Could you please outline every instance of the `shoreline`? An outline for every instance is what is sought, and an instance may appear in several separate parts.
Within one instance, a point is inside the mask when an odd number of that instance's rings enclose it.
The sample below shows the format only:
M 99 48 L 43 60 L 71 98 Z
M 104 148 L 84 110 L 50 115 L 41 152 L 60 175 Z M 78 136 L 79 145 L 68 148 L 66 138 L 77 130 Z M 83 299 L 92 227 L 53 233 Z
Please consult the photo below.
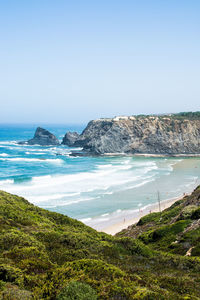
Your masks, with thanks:
M 83 150 L 83 152 L 78 152 L 75 150 L 70 153 L 70 156 L 75 156 L 94 157 L 119 157 L 117 156 L 126 157 L 159 157 L 157 158 L 162 157 L 166 158 L 173 157 L 178 157 L 193 158 L 200 157 L 200 153 L 190 153 L 168 154 L 161 154 L 141 153 L 117 153 L 119 152 L 113 153 L 104 153 L 100 154 L 89 152 Z M 72 146 L 72 148 L 76 148 L 74 147 Z M 70 150 L 70 147 L 69 148 Z
M 126 229 L 130 226 L 135 224 L 143 217 L 149 214 L 150 213 L 159 212 L 159 207 L 158 203 L 154 203 L 154 204 L 149 205 L 138 210 L 138 213 L 135 213 L 135 215 L 133 218 L 129 219 L 125 219 L 121 222 L 116 223 L 110 226 L 104 228 L 98 231 L 103 232 L 109 234 L 114 235 L 118 233 L 124 229 Z M 185 193 L 182 195 L 177 197 L 164 200 L 160 202 L 160 206 L 161 210 L 162 211 L 168 208 L 172 205 L 177 201 L 183 199 L 184 196 L 187 196 L 191 194 L 192 193 Z

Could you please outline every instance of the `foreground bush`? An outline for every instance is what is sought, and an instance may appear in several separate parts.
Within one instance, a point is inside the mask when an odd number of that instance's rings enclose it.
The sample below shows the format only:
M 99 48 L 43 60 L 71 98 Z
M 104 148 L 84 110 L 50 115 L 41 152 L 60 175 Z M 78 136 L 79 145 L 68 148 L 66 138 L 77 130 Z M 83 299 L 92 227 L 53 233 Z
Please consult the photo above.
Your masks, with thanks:
M 56 299 L 59 300 L 96 300 L 97 298 L 96 292 L 87 284 L 79 282 L 72 281 L 65 287 L 62 290 Z

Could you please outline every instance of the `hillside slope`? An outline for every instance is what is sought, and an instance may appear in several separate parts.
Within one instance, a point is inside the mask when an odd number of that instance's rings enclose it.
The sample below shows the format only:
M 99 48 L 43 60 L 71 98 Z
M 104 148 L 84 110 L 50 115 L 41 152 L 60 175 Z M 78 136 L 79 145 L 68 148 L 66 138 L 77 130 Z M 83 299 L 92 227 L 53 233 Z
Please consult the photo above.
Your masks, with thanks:
M 126 236 L 139 239 L 152 249 L 161 250 L 165 252 L 196 257 L 200 257 L 200 186 L 189 196 L 185 196 L 182 200 L 175 202 L 172 206 L 161 213 L 152 213 L 140 219 L 136 225 L 129 226 L 128 229 L 124 230 L 117 235 L 120 236 Z
M 187 201 L 191 201 L 192 205 L 199 205 L 200 188 L 198 188 L 191 197 L 184 200 L 162 214 L 162 223 L 159 216 L 154 220 L 142 219 L 142 224 L 135 227 L 147 226 L 142 232 L 143 236 L 147 230 L 147 237 L 142 238 L 136 234 L 138 238 L 134 239 L 123 235 L 132 235 L 131 230 L 123 232 L 120 236 L 113 237 L 103 233 L 99 233 L 81 223 L 66 216 L 39 208 L 31 204 L 23 198 L 0 191 L 0 299 L 24 300 L 29 299 L 73 299 L 59 296 L 70 282 L 80 282 L 88 284 L 99 299 L 171 299 L 200 299 L 200 263 L 198 249 L 198 245 L 200 238 L 199 232 L 196 230 L 189 247 L 194 246 L 192 253 L 193 257 L 184 256 L 188 247 L 182 251 L 182 246 L 175 251 L 167 250 L 165 241 L 160 245 L 155 241 L 153 246 L 149 240 L 148 223 L 155 222 L 156 229 L 166 220 L 166 224 L 179 222 L 181 215 L 180 205 L 184 206 Z M 193 220 L 198 220 L 199 213 L 197 206 L 187 218 L 181 219 L 184 223 L 178 226 L 179 235 L 187 227 L 192 225 Z M 168 231 L 162 231 L 162 236 L 167 236 Z

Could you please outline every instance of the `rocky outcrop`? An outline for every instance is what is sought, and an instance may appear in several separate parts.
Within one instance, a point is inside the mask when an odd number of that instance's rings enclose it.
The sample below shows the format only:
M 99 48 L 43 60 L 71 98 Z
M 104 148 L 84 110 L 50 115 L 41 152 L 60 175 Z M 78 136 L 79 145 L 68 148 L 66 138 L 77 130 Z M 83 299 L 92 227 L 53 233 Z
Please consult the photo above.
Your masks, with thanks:
M 139 116 L 135 117 L 131 116 L 132 117 L 118 117 L 110 119 L 101 119 L 90 121 L 85 129 L 79 137 L 70 145 L 83 147 L 83 150 L 89 153 L 94 154 L 125 153 L 126 154 L 161 154 L 165 155 L 182 154 L 200 154 L 200 119 L 188 120 L 190 119 L 180 119 L 169 116 L 162 117 L 160 116 Z
M 79 139 L 79 134 L 76 132 L 67 132 L 64 137 L 62 143 L 63 144 L 69 146 L 73 146 L 75 142 Z
M 36 130 L 33 138 L 27 141 L 27 144 L 32 145 L 37 144 L 43 146 L 55 145 L 59 145 L 60 144 L 58 139 L 51 133 L 47 130 L 40 127 L 39 126 Z

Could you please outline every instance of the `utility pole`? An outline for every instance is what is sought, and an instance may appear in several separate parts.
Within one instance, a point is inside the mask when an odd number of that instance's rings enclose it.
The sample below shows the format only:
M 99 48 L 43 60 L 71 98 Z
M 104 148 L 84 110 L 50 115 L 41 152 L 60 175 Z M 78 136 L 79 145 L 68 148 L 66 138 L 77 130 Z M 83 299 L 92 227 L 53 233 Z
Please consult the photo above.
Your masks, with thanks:
M 159 211 L 161 215 L 161 210 L 160 197 L 160 193 L 161 192 L 157 191 L 157 195 L 158 199 Z

